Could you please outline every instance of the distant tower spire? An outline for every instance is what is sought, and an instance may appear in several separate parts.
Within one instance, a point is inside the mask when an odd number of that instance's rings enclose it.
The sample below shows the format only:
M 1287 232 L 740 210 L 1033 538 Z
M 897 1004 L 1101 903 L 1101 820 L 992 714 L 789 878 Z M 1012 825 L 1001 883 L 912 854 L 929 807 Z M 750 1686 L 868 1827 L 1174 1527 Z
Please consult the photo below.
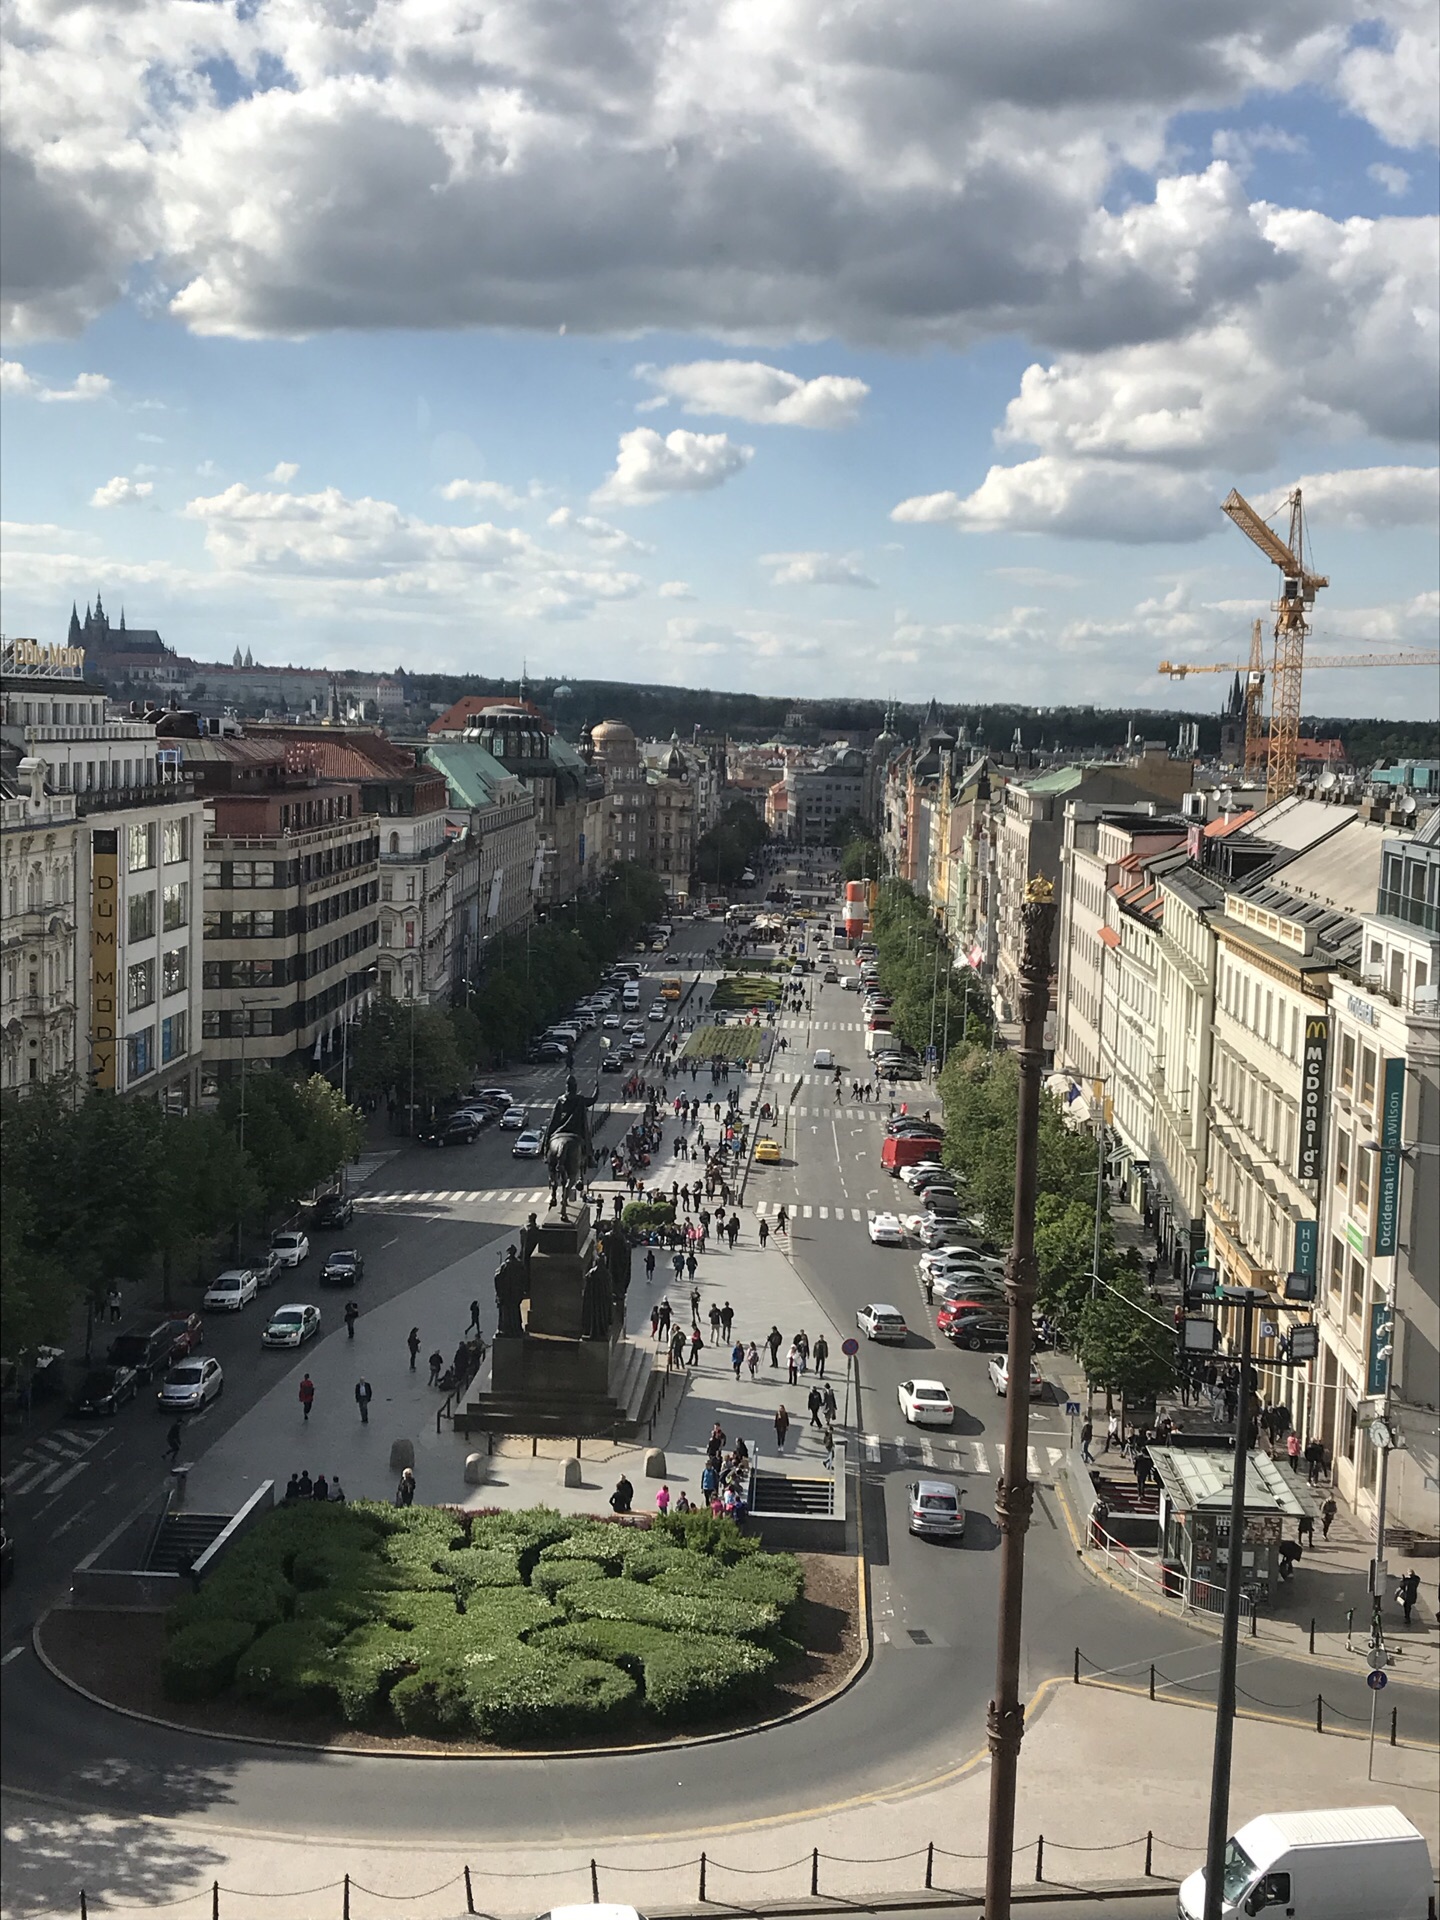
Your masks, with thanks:
M 67 638 L 67 644 L 72 648 L 79 648 L 82 644 L 83 636 L 76 605 L 72 600 L 72 607 Z
M 243 665 L 243 659 L 241 649 L 237 645 L 234 651 L 232 665 L 239 670 Z

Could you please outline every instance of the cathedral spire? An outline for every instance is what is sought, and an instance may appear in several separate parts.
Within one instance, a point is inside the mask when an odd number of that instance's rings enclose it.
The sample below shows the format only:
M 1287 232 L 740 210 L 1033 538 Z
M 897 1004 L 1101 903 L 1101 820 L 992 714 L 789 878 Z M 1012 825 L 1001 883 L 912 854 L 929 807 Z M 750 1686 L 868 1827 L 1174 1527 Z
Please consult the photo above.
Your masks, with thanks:
M 80 648 L 84 642 L 76 605 L 72 599 L 72 610 L 70 618 L 67 640 L 68 646 L 72 648 Z

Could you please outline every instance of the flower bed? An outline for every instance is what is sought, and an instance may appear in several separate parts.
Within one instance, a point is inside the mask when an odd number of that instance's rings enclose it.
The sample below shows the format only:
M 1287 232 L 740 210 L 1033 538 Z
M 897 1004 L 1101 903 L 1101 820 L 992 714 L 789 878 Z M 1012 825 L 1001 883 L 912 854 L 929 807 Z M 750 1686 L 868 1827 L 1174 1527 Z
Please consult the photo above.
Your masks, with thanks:
M 697 1726 L 769 1696 L 778 1671 L 803 1653 L 793 1636 L 804 1629 L 804 1580 L 796 1558 L 766 1553 L 730 1523 L 699 1515 L 624 1523 L 563 1516 L 547 1509 L 475 1516 L 359 1503 L 281 1507 L 235 1546 L 199 1593 L 183 1597 L 169 1616 L 160 1676 L 168 1700 L 249 1704 L 315 1722 L 424 1737 L 517 1743 L 634 1735 L 646 1726 Z
M 753 1026 L 720 1026 L 708 1025 L 696 1029 L 688 1038 L 681 1058 L 697 1058 L 704 1064 L 716 1058 L 735 1061 L 749 1061 L 758 1057 L 762 1050 L 764 1029 Z

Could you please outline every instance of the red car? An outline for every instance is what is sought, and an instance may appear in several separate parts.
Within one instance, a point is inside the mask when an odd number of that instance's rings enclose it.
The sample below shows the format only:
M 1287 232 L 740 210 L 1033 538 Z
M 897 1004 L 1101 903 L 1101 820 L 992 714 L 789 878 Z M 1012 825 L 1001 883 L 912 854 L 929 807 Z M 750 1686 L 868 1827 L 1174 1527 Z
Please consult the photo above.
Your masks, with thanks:
M 199 1314 L 193 1312 L 186 1315 L 173 1317 L 166 1325 L 171 1338 L 171 1358 L 178 1361 L 204 1345 L 205 1333 L 204 1322 Z
M 957 1320 L 969 1315 L 996 1311 L 995 1303 L 964 1299 L 950 1300 L 940 1308 L 936 1316 L 937 1330 L 943 1333 Z

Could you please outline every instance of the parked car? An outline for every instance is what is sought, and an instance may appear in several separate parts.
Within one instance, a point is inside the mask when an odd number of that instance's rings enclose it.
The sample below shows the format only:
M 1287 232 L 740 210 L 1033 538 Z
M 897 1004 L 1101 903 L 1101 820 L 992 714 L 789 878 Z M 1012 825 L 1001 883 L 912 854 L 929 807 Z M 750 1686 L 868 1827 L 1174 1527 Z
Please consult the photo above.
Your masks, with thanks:
M 172 1351 L 171 1320 L 161 1320 L 136 1324 L 121 1331 L 111 1342 L 107 1352 L 107 1360 L 111 1366 L 132 1369 L 141 1382 L 147 1382 L 170 1364 Z
M 1006 1397 L 1009 1383 L 1009 1354 L 999 1354 L 988 1362 L 988 1372 L 991 1383 L 998 1397 Z M 1045 1386 L 1044 1378 L 1038 1366 L 1032 1362 L 1030 1372 L 1029 1397 L 1033 1400 L 1043 1398 Z
M 355 1249 L 333 1251 L 327 1258 L 321 1271 L 320 1282 L 321 1286 L 349 1287 L 363 1279 L 365 1269 L 363 1257 Z
M 107 1365 L 88 1371 L 75 1390 L 71 1402 L 73 1412 L 80 1416 L 107 1416 L 115 1414 L 126 1401 L 133 1398 L 138 1390 L 139 1376 L 134 1368 L 123 1365 Z
M 445 1122 L 426 1137 L 429 1143 L 438 1147 L 444 1147 L 454 1144 L 472 1144 L 482 1130 L 485 1123 L 478 1114 L 461 1112 L 451 1115 Z
M 253 1267 L 259 1286 L 263 1289 L 271 1286 L 284 1269 L 274 1249 L 268 1249 L 255 1263 Z
M 320 1330 L 321 1316 L 318 1306 L 302 1303 L 291 1303 L 277 1308 L 272 1315 L 262 1335 L 262 1345 L 275 1348 L 298 1347 Z
M 157 1393 L 156 1404 L 162 1412 L 190 1412 L 202 1410 L 223 1391 L 223 1372 L 218 1361 L 209 1357 L 196 1357 L 180 1361 L 171 1367 Z
M 871 1215 L 868 1222 L 868 1232 L 871 1242 L 876 1245 L 905 1246 L 905 1231 L 900 1218 L 892 1212 L 883 1211 Z
M 955 1408 L 943 1383 L 935 1380 L 909 1380 L 901 1383 L 897 1390 L 899 1407 L 907 1423 L 924 1426 L 953 1427 Z
M 170 1320 L 165 1324 L 171 1341 L 170 1352 L 172 1359 L 178 1361 L 205 1344 L 205 1325 L 199 1313 L 193 1312 Z
M 354 1214 L 354 1203 L 348 1194 L 337 1191 L 322 1195 L 316 1202 L 311 1215 L 311 1224 L 318 1229 L 326 1230 L 339 1229 L 349 1224 Z
M 541 1157 L 543 1134 L 537 1129 L 528 1129 L 520 1133 L 511 1150 L 513 1157 L 536 1158 Z
M 272 1235 L 271 1247 L 281 1267 L 289 1269 L 295 1269 L 309 1257 L 310 1249 L 308 1238 L 302 1230 L 281 1230 Z
M 908 1337 L 908 1329 L 903 1316 L 895 1306 L 882 1303 L 871 1303 L 857 1312 L 857 1326 L 872 1341 L 904 1344 Z
M 258 1281 L 253 1270 L 246 1268 L 228 1270 L 219 1274 L 207 1289 L 202 1298 L 202 1307 L 207 1310 L 237 1312 L 244 1308 L 258 1294 Z
M 989 1347 L 1003 1347 L 1008 1339 L 1008 1320 L 1005 1315 L 991 1310 L 978 1310 L 957 1315 L 942 1329 L 954 1343 L 969 1350 L 981 1351 Z
M 909 1516 L 909 1531 L 916 1535 L 955 1539 L 963 1538 L 965 1527 L 965 1513 L 963 1505 L 963 1491 L 950 1482 L 930 1480 L 919 1480 L 907 1485 Z

